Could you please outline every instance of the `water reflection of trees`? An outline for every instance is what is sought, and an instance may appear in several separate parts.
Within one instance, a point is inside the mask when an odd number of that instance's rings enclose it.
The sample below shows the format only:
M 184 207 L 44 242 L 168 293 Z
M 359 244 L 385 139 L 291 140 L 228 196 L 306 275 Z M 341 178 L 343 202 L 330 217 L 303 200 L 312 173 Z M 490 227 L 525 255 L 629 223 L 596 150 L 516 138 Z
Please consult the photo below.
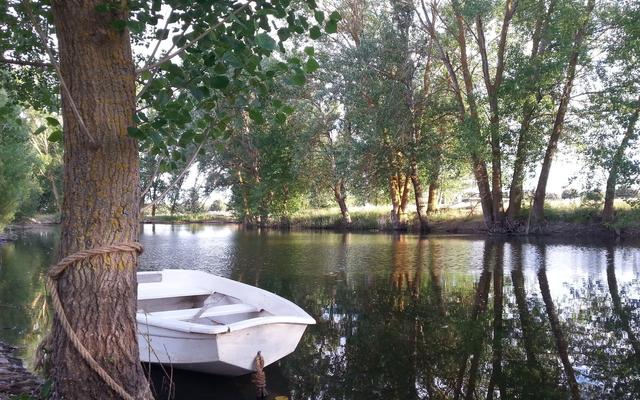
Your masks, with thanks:
M 389 275 L 350 281 L 329 276 L 317 285 L 314 296 L 317 315 L 324 315 L 303 339 L 302 348 L 283 363 L 291 382 L 292 397 L 318 399 L 333 398 L 356 399 L 388 398 L 399 399 L 467 399 L 520 398 L 524 399 L 635 398 L 640 397 L 637 328 L 637 305 L 624 300 L 626 289 L 617 288 L 612 248 L 607 253 L 607 287 L 596 291 L 588 279 L 573 289 L 575 297 L 571 299 L 552 293 L 547 276 L 545 243 L 535 245 L 489 239 L 485 241 L 480 265 L 474 267 L 480 272 L 473 285 L 447 285 L 448 281 L 460 282 L 459 275 L 469 271 L 447 271 L 447 239 L 429 238 L 409 238 L 401 236 L 392 240 Z M 524 274 L 528 270 L 535 270 L 537 274 Z
M 15 242 L 0 246 L 0 326 L 3 341 L 21 347 L 21 354 L 29 364 L 34 356 L 37 345 L 49 327 L 50 317 L 46 301 L 46 294 L 44 282 L 44 274 L 53 257 L 53 244 L 56 240 L 57 234 L 54 230 L 44 230 L 31 232 L 22 232 L 19 239 Z

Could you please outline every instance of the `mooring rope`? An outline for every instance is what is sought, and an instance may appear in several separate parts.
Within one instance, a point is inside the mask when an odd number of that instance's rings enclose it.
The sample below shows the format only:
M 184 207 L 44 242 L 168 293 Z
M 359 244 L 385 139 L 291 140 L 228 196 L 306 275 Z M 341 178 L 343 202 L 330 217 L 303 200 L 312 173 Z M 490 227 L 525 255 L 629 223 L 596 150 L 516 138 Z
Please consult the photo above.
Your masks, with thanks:
M 268 395 L 266 388 L 266 376 L 263 369 L 264 367 L 264 360 L 259 350 L 255 359 L 256 372 L 253 376 L 252 382 L 255 384 L 257 390 L 256 397 L 259 399 L 265 399 Z
M 88 250 L 79 251 L 60 260 L 56 265 L 52 266 L 48 274 L 47 283 L 52 300 L 54 310 L 58 316 L 62 327 L 71 342 L 80 355 L 94 372 L 116 393 L 126 400 L 134 400 L 134 398 L 103 369 L 84 346 L 71 326 L 68 320 L 60 299 L 57 287 L 57 280 L 67 267 L 90 257 L 118 252 L 131 252 L 142 253 L 144 247 L 139 243 L 135 242 L 112 245 Z

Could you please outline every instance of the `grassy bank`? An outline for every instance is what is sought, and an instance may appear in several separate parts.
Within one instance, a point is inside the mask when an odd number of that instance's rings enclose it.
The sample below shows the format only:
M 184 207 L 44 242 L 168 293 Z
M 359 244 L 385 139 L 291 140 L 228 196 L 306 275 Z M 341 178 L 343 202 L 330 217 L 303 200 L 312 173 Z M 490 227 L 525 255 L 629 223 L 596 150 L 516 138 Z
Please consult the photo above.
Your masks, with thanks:
M 615 204 L 616 211 L 614 223 L 603 226 L 600 215 L 602 208 L 600 204 L 586 203 L 564 200 L 547 201 L 545 212 L 547 223 L 544 227 L 543 233 L 576 235 L 585 234 L 610 235 L 616 234 L 627 237 L 634 234 L 640 234 L 640 207 L 633 208 L 621 201 Z M 429 223 L 433 233 L 486 233 L 487 229 L 483 221 L 480 206 L 441 209 L 429 215 Z M 273 228 L 344 230 L 339 208 L 308 209 L 298 211 L 290 217 L 286 226 L 278 220 L 269 226 Z M 393 231 L 389 205 L 379 206 L 350 207 L 350 214 L 352 222 L 348 229 L 354 231 Z M 184 224 L 193 223 L 214 224 L 237 223 L 237 219 L 229 212 L 205 212 L 194 214 L 157 215 L 153 217 L 146 215 L 142 217 L 142 222 L 149 223 Z M 416 213 L 412 210 L 406 214 L 402 230 L 413 232 L 419 232 L 419 223 Z M 48 224 L 56 219 L 51 216 L 41 216 L 23 223 L 32 224 Z M 529 213 L 529 206 L 524 206 L 520 216 L 520 222 L 522 226 L 526 225 Z
M 159 214 L 155 216 L 143 215 L 141 219 L 143 223 L 160 223 L 175 224 L 198 223 L 223 224 L 224 223 L 235 223 L 236 219 L 229 213 L 221 212 L 202 212 L 204 213 L 186 214 L 175 214 L 171 215 L 167 214 Z
M 582 204 L 576 201 L 556 200 L 547 202 L 545 209 L 546 222 L 544 233 L 568 233 L 575 234 L 586 233 L 619 234 L 624 231 L 635 232 L 640 230 L 640 209 L 631 207 L 625 202 L 616 202 L 616 213 L 614 223 L 602 225 L 601 213 L 602 207 L 598 204 Z M 429 215 L 429 222 L 433 232 L 444 233 L 482 233 L 487 231 L 482 218 L 481 208 L 478 206 L 473 208 L 459 208 L 441 209 Z M 307 229 L 342 229 L 342 220 L 338 207 L 328 209 L 313 209 L 300 211 L 293 215 L 290 222 L 292 228 Z M 350 207 L 351 222 L 350 230 L 378 230 L 387 231 L 392 229 L 389 206 L 379 206 L 375 207 Z M 407 213 L 404 227 L 409 231 L 419 231 L 419 223 L 416 212 Z M 522 226 L 526 225 L 529 214 L 529 207 L 525 206 L 522 210 L 519 220 Z

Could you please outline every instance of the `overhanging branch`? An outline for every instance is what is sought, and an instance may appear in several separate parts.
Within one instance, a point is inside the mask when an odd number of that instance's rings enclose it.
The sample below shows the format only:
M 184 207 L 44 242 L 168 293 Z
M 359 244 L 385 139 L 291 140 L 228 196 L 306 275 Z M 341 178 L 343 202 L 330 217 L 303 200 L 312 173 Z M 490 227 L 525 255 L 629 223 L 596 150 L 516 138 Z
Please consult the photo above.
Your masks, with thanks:
M 35 67 L 50 68 L 54 66 L 50 63 L 36 61 L 32 61 L 15 59 L 10 59 L 2 57 L 0 57 L 0 63 L 5 64 L 10 64 L 26 66 L 33 66 Z

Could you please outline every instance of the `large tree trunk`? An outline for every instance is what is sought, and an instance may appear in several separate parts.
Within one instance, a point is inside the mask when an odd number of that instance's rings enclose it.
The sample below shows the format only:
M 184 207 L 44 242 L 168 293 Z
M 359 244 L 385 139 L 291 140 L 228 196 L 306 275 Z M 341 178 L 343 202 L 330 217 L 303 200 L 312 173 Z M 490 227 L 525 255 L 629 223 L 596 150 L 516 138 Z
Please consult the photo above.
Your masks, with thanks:
M 420 233 L 427 233 L 429 230 L 428 222 L 428 218 L 425 209 L 425 201 L 423 192 L 423 188 L 417 171 L 417 167 L 414 162 L 411 169 L 411 179 L 413 186 L 415 198 L 416 210 L 418 217 L 420 225 Z
M 66 256 L 78 251 L 124 242 L 134 242 L 138 240 L 139 206 L 138 158 L 136 142 L 127 136 L 127 127 L 132 126 L 135 107 L 134 65 L 127 31 L 117 31 L 111 26 L 112 18 L 127 20 L 123 12 L 106 16 L 95 11 L 101 0 L 85 1 L 69 0 L 52 2 L 62 74 L 88 130 L 96 139 L 95 147 L 81 128 L 71 109 L 71 99 L 63 92 L 62 99 L 64 130 L 64 193 L 60 247 L 60 256 Z M 114 253 L 109 255 L 92 257 L 69 267 L 60 277 L 57 286 L 69 322 L 81 341 L 104 370 L 130 394 L 136 399 L 152 397 L 140 363 L 136 335 L 136 256 L 132 253 Z M 60 321 L 56 316 L 52 330 L 52 377 L 57 398 L 76 399 L 120 399 L 85 363 L 64 333 Z
M 151 217 L 155 217 L 156 213 L 156 207 L 157 209 L 156 200 L 155 202 L 157 195 L 157 181 L 154 181 L 152 185 L 151 198 L 152 205 L 151 208 Z M 144 199 L 141 200 L 144 201 Z
M 635 125 L 638 119 L 640 110 L 636 108 L 628 123 L 628 125 L 624 136 L 613 157 L 606 186 L 604 205 L 602 213 L 602 219 L 604 223 L 609 223 L 613 221 L 614 207 L 615 189 L 617 181 L 619 169 L 624 157 L 624 154 L 631 140 L 636 137 Z
M 586 13 L 583 24 L 579 27 L 575 37 L 572 51 L 567 70 L 565 83 L 553 127 L 545 154 L 534 198 L 531 219 L 534 225 L 538 225 L 544 221 L 544 206 L 546 194 L 546 189 L 551 166 L 558 144 L 561 135 L 563 131 L 564 121 L 571 95 L 577 66 L 588 24 L 590 20 L 590 16 L 595 4 L 595 0 L 589 0 L 587 6 Z
M 473 172 L 477 185 L 485 224 L 489 229 L 493 229 L 493 205 L 491 191 L 485 162 L 474 156 L 473 159 Z
M 62 213 L 62 204 L 60 198 L 59 192 L 58 191 L 57 184 L 55 176 L 49 174 L 48 178 L 51 184 L 52 193 L 54 198 L 54 200 L 58 214 L 61 215 Z
M 438 184 L 434 182 L 433 182 L 429 184 L 428 190 L 427 213 L 427 214 L 432 213 L 436 211 L 438 207 L 437 204 L 437 196 Z
M 401 173 L 397 173 L 389 178 L 389 187 L 392 204 L 391 218 L 392 224 L 392 228 L 395 230 L 400 230 L 404 221 L 407 202 L 408 204 L 408 177 Z
M 529 106 L 525 105 L 523 113 L 524 114 L 519 134 L 516 152 L 516 156 L 514 162 L 513 173 L 509 195 L 509 203 L 507 211 L 507 219 L 508 223 L 513 223 L 519 216 L 524 195 L 523 187 L 525 171 L 525 166 L 527 161 L 529 138 L 529 132 L 535 109 L 534 105 Z M 536 105 L 541 101 L 542 97 L 539 93 L 536 97 Z
M 334 197 L 339 206 L 341 213 L 342 219 L 342 223 L 344 227 L 348 227 L 351 223 L 351 219 L 347 204 L 346 203 L 346 196 L 345 192 L 344 179 L 340 179 L 333 187 Z

